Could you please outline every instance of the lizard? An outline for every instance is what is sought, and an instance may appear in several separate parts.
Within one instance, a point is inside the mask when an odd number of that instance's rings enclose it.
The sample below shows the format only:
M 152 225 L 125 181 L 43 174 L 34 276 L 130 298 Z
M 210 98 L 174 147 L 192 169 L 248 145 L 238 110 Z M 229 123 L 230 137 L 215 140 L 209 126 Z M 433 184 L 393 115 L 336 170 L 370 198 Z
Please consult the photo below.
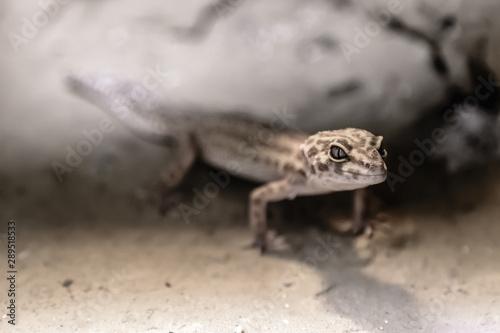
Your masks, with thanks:
M 108 75 L 75 74 L 68 77 L 67 84 L 73 93 L 85 99 L 120 121 L 124 126 L 143 139 L 172 147 L 175 157 L 172 163 L 161 175 L 161 181 L 168 192 L 177 187 L 197 158 L 216 168 L 231 171 L 240 177 L 263 184 L 252 190 L 249 196 L 249 224 L 254 236 L 253 246 L 259 248 L 262 252 L 274 248 L 277 241 L 274 232 L 268 230 L 266 216 L 268 203 L 301 196 L 320 195 L 338 191 L 356 190 L 354 203 L 355 213 L 352 229 L 356 231 L 364 228 L 366 216 L 363 207 L 366 187 L 383 182 L 387 176 L 387 168 L 384 161 L 387 155 L 383 145 L 383 138 L 363 129 L 349 128 L 321 131 L 312 136 L 282 124 L 271 124 L 250 115 L 233 112 L 209 112 L 190 107 L 171 105 L 155 96 L 138 84 L 118 79 Z

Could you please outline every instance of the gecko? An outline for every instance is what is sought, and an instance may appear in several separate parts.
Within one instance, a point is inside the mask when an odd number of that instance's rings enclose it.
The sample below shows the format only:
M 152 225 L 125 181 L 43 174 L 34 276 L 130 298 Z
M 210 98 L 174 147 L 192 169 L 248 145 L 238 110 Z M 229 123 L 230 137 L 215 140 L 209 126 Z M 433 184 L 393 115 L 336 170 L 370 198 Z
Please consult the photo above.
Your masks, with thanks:
M 106 75 L 78 74 L 68 76 L 67 83 L 71 91 L 109 114 L 138 136 L 146 140 L 171 147 L 174 154 L 173 160 L 161 175 L 161 181 L 168 194 L 176 188 L 198 158 L 207 164 L 219 169 L 228 170 L 228 164 L 237 165 L 237 176 L 263 184 L 251 191 L 249 198 L 249 224 L 254 236 L 253 245 L 263 252 L 274 248 L 277 240 L 274 232 L 268 230 L 266 215 L 268 203 L 302 196 L 321 195 L 333 192 L 355 190 L 354 208 L 355 214 L 351 230 L 358 231 L 366 225 L 366 214 L 362 204 L 366 196 L 365 187 L 386 181 L 387 173 L 385 161 L 387 153 L 383 145 L 383 138 L 363 129 L 349 128 L 323 131 L 310 135 L 281 124 L 273 124 L 245 114 L 234 112 L 208 112 L 189 106 L 170 103 L 159 98 L 139 84 Z

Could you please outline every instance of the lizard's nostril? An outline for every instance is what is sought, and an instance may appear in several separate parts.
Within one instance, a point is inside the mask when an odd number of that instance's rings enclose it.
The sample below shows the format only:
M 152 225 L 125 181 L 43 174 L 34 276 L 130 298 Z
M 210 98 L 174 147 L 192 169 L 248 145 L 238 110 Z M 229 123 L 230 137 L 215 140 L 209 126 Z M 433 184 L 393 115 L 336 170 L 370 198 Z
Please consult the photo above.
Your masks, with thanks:
M 366 163 L 365 165 L 366 169 L 370 169 L 371 165 L 370 163 Z

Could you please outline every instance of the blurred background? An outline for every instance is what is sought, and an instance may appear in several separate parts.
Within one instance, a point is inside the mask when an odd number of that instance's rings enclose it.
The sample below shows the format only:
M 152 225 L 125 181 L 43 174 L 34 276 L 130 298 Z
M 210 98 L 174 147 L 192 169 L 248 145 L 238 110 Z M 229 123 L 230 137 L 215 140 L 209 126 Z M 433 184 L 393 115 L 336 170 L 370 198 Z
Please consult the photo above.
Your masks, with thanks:
M 500 326 L 499 208 L 500 180 L 498 173 L 500 150 L 499 92 L 500 82 L 500 4 L 493 0 L 371 0 L 275 0 L 161 1 L 71 0 L 7 1 L 0 3 L 0 34 L 0 153 L 0 243 L 6 242 L 7 222 L 15 218 L 18 230 L 18 321 L 15 328 L 0 316 L 1 331 L 162 332 L 471 332 L 496 332 Z M 308 132 L 346 127 L 362 127 L 386 138 L 389 175 L 387 182 L 371 188 L 374 207 L 383 214 L 386 226 L 371 238 L 339 235 L 338 228 L 350 220 L 351 193 L 337 194 L 270 205 L 270 222 L 289 238 L 292 248 L 286 253 L 262 256 L 244 248 L 251 238 L 246 222 L 248 192 L 256 185 L 235 179 L 187 222 L 176 209 L 161 217 L 150 198 L 163 167 L 170 162 L 170 150 L 139 140 L 117 123 L 108 131 L 103 131 L 106 114 L 70 93 L 64 83 L 67 75 L 77 72 L 110 74 L 145 85 L 154 82 L 148 90 L 165 100 L 209 112 L 245 111 L 265 118 L 281 116 L 293 127 Z M 202 189 L 210 180 L 208 167 L 197 164 L 180 189 L 179 202 L 193 204 L 194 189 Z M 2 307 L 8 304 L 6 280 L 2 278 L 0 297 Z M 5 243 L 0 266 L 7 275 Z M 97 141 L 88 137 L 97 130 L 102 134 Z

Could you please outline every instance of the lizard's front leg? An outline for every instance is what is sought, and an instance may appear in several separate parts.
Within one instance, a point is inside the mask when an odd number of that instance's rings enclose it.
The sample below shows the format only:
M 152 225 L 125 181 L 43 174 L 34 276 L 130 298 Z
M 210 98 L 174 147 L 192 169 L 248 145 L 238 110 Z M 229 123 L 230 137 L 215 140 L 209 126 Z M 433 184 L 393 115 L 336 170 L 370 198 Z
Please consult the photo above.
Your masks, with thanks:
M 351 229 L 354 234 L 362 233 L 369 224 L 369 215 L 368 192 L 366 188 L 358 189 L 354 190 L 353 207 L 353 222 L 351 226 Z
M 250 227 L 254 234 L 254 247 L 259 247 L 263 252 L 269 249 L 277 248 L 279 244 L 273 244 L 277 241 L 267 228 L 267 204 L 270 202 L 280 201 L 287 198 L 292 200 L 296 195 L 296 190 L 293 183 L 290 179 L 286 178 L 285 179 L 268 183 L 253 190 L 250 195 L 249 214 Z
M 383 222 L 376 219 L 373 215 L 373 213 L 370 209 L 370 202 L 369 193 L 367 188 L 362 188 L 354 191 L 354 204 L 353 206 L 354 210 L 353 215 L 354 219 L 351 227 L 351 231 L 356 235 L 360 234 L 368 230 L 368 234 L 371 238 L 375 229 L 379 225 L 384 226 Z

